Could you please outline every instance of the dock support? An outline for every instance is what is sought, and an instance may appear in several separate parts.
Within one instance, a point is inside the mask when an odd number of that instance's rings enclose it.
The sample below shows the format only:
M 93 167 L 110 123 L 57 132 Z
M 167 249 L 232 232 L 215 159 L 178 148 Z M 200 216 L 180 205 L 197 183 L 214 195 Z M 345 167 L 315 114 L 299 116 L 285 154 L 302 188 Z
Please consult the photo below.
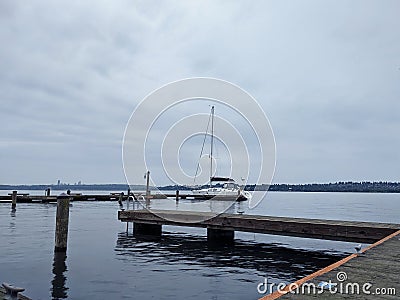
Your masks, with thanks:
M 179 201 L 179 190 L 176 190 L 176 201 Z
M 55 241 L 55 245 L 54 252 L 66 252 L 67 248 L 68 229 L 69 217 L 69 209 L 70 197 L 64 193 L 57 197 L 57 201 L 56 224 Z
M 162 225 L 153 224 L 149 224 L 141 223 L 134 222 L 134 234 L 136 235 L 153 237 L 157 237 L 157 238 L 161 237 L 162 231 Z
M 48 198 L 50 196 L 50 192 L 51 190 L 52 189 L 48 188 L 45 190 L 45 194 Z
M 12 194 L 12 210 L 15 210 L 16 209 L 17 197 L 17 191 L 13 191 Z
M 219 229 L 207 228 L 207 238 L 208 242 L 215 244 L 233 244 L 234 242 L 234 231 L 232 230 L 225 230 Z
M 149 181 L 150 175 L 150 171 L 147 171 L 146 176 L 146 199 L 147 201 L 150 197 Z
M 118 201 L 119 204 L 122 208 L 123 204 L 122 202 L 123 200 L 124 194 L 122 191 L 119 196 Z

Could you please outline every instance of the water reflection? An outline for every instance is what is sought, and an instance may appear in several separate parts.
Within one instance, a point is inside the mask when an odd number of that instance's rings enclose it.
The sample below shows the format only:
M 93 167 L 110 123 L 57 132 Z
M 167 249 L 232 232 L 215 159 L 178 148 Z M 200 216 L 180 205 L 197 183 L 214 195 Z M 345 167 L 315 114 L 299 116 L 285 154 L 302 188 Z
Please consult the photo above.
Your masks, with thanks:
M 55 252 L 54 254 L 53 267 L 53 271 L 52 271 L 54 276 L 52 282 L 51 294 L 53 299 L 65 299 L 69 296 L 67 294 L 68 287 L 66 287 L 66 274 L 67 270 L 66 261 L 67 256 L 66 253 L 62 252 Z
M 196 265 L 221 269 L 225 269 L 229 272 L 237 272 L 250 271 L 253 273 L 268 274 L 272 277 L 290 281 L 294 278 L 299 278 L 307 275 L 328 265 L 340 260 L 341 256 L 337 254 L 288 248 L 278 244 L 268 244 L 237 240 L 233 246 L 217 246 L 208 244 L 205 237 L 194 236 L 187 234 L 173 233 L 163 232 L 162 238 L 157 241 L 150 241 L 141 239 L 130 234 L 122 233 L 118 235 L 117 243 L 115 249 L 118 254 L 119 259 L 130 261 L 138 261 L 144 262 L 151 257 L 151 264 L 157 265 L 160 264 L 168 265 L 173 264 L 179 264 L 182 269 L 191 268 Z
M 17 210 L 13 209 L 10 214 L 11 218 L 9 225 L 10 233 L 14 235 L 16 231 L 16 211 Z

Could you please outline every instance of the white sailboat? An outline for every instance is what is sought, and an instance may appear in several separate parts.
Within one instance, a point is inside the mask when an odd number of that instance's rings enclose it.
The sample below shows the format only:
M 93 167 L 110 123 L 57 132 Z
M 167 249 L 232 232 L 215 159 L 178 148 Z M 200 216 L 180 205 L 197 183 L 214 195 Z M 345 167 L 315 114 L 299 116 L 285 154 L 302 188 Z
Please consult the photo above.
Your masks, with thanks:
M 193 189 L 192 192 L 195 197 L 200 197 L 205 199 L 226 200 L 230 200 L 243 201 L 251 199 L 251 193 L 245 190 L 235 182 L 232 178 L 226 177 L 216 177 L 212 175 L 213 167 L 213 156 L 214 130 L 214 106 L 212 106 L 211 111 L 211 132 L 210 155 L 210 179 L 208 188 L 197 189 Z M 197 169 L 196 172 L 195 179 L 197 175 Z

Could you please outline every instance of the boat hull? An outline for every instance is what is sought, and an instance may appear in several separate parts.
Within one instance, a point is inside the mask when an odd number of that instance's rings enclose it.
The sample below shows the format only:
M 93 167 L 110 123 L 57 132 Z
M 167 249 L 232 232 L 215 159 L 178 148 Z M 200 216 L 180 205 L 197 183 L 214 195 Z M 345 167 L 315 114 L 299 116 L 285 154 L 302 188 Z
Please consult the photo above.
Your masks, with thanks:
M 220 191 L 220 192 L 205 190 L 193 190 L 192 192 L 194 197 L 197 199 L 202 199 L 211 200 L 209 199 L 224 201 L 245 201 L 250 199 L 251 197 L 250 193 L 241 191 Z

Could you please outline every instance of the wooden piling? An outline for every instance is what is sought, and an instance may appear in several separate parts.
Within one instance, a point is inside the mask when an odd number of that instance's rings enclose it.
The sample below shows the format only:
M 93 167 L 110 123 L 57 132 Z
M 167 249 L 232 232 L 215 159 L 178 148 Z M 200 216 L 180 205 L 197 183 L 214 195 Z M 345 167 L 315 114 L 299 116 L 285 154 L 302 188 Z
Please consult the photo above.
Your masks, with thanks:
M 128 189 L 128 193 L 126 199 L 126 209 L 129 210 L 130 198 L 130 189 Z
M 176 201 L 179 201 L 179 190 L 176 190 Z
M 150 196 L 149 181 L 150 175 L 150 171 L 147 171 L 146 178 L 146 200 L 149 200 Z
M 123 198 L 124 194 L 122 191 L 119 196 L 119 198 L 118 202 L 121 207 L 123 204 Z
M 70 198 L 67 194 L 62 194 L 57 197 L 57 201 L 56 224 L 55 241 L 55 245 L 54 252 L 66 252 L 67 248 L 68 229 L 69 217 L 69 208 Z
M 49 197 L 50 195 L 50 193 L 51 189 L 49 188 L 47 188 L 46 191 L 46 196 Z
M 12 210 L 15 210 L 16 209 L 17 197 L 17 191 L 13 191 L 12 194 Z

